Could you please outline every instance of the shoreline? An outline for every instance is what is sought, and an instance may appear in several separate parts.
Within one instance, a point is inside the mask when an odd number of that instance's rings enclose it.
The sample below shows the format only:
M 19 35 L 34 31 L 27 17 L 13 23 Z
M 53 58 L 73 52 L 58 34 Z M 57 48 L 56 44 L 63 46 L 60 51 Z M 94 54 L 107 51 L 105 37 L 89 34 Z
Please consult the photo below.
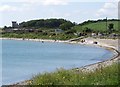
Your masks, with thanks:
M 46 39 L 33 39 L 23 38 L 25 39 L 21 38 L 0 38 L 0 40 L 18 40 L 29 41 L 42 42 L 42 41 L 47 42 L 69 42 L 66 40 L 58 40 Z
M 84 66 L 80 67 L 79 70 L 81 70 L 87 72 L 94 72 L 95 70 L 100 68 L 109 66 L 113 64 L 114 63 L 118 63 L 120 60 L 120 51 L 119 53 L 116 49 L 112 49 L 112 51 L 116 52 L 116 55 L 115 55 L 111 58 L 103 61 L 91 64 Z M 79 68 L 75 68 L 77 69 Z
M 106 44 L 97 43 L 99 44 L 93 44 L 93 41 L 96 40 L 97 41 L 95 38 L 94 40 L 90 40 L 90 42 L 86 40 L 86 38 L 84 39 L 88 42 L 83 43 L 75 41 L 69 42 L 69 40 L 63 40 L 65 41 L 60 40 L 56 40 L 42 39 L 30 39 L 16 38 L 0 38 L 0 40 L 21 40 L 30 41 L 43 42 L 41 41 L 48 42 L 60 42 L 65 43 L 76 44 L 85 45 L 92 46 L 96 46 L 101 47 L 107 50 L 112 51 L 114 55 L 109 59 L 99 62 L 96 63 L 83 66 L 82 67 L 74 68 L 72 70 L 76 69 L 77 70 L 81 70 L 85 72 L 89 72 L 93 71 L 102 67 L 106 67 L 109 66 L 114 63 L 119 61 L 120 59 L 120 53 L 115 46 L 111 46 Z M 24 80 L 24 81 L 13 84 L 14 85 L 26 85 L 32 80 Z

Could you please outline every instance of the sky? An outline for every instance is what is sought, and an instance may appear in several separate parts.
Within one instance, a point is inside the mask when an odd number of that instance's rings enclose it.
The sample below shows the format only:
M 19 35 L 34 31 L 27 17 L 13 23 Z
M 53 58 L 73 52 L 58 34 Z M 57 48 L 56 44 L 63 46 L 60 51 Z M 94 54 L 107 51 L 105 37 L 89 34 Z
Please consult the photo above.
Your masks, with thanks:
M 57 18 L 61 18 L 69 20 L 73 22 L 80 23 L 84 22 L 85 21 L 90 20 L 105 19 L 107 16 L 110 19 L 117 19 L 118 17 L 118 4 L 119 0 L 1 0 L 0 7 L 0 27 L 7 26 L 11 26 L 11 21 L 17 21 L 19 23 L 26 21 L 38 19 L 42 19 Z

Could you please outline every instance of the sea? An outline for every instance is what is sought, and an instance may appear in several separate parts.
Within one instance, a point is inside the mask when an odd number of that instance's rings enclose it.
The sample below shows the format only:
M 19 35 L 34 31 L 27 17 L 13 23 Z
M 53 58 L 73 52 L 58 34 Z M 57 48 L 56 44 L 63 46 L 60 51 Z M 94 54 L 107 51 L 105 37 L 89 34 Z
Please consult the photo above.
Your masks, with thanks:
M 58 69 L 62 68 L 66 69 L 70 69 L 87 65 L 99 62 L 106 60 L 110 58 L 114 55 L 113 52 L 110 51 L 103 48 L 92 46 L 83 45 L 77 44 L 61 43 L 55 42 L 39 42 L 29 41 L 21 40 L 23 41 L 17 40 L 0 40 L 1 44 L 0 49 L 1 49 L 0 54 L 1 54 L 0 65 L 0 73 L 2 78 L 0 82 L 2 82 L 0 85 L 7 85 L 30 79 L 36 75 L 40 73 L 50 72 L 54 72 Z

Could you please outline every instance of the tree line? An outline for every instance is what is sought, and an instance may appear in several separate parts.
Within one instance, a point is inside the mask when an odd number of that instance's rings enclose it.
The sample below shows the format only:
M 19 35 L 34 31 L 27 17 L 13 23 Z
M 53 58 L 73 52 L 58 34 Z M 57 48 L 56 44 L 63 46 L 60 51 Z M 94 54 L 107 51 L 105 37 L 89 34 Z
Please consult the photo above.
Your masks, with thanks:
M 116 19 L 107 19 L 109 20 L 105 19 L 100 19 L 96 20 L 92 20 L 84 21 L 83 23 L 77 24 L 82 26 L 83 25 L 85 25 L 91 23 L 103 22 L 112 21 L 120 21 L 120 20 Z
M 75 25 L 75 24 L 70 21 L 63 19 L 41 19 L 37 20 L 33 20 L 25 22 L 23 22 L 19 24 L 20 28 L 60 28 L 64 30 L 65 30 L 69 29 Z

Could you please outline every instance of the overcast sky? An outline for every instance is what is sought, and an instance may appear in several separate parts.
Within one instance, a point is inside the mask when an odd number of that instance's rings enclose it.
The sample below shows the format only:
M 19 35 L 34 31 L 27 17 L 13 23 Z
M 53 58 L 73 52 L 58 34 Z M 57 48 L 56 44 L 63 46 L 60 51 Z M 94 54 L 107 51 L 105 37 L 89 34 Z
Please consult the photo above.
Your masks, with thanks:
M 80 23 L 86 20 L 89 20 L 102 19 L 106 17 L 111 18 L 118 18 L 118 1 L 120 0 L 1 0 L 0 7 L 0 27 L 2 27 L 6 25 L 9 26 L 11 26 L 11 21 L 17 21 L 19 23 L 25 21 L 37 19 L 41 19 L 58 18 L 63 18 L 69 20 L 73 22 Z

